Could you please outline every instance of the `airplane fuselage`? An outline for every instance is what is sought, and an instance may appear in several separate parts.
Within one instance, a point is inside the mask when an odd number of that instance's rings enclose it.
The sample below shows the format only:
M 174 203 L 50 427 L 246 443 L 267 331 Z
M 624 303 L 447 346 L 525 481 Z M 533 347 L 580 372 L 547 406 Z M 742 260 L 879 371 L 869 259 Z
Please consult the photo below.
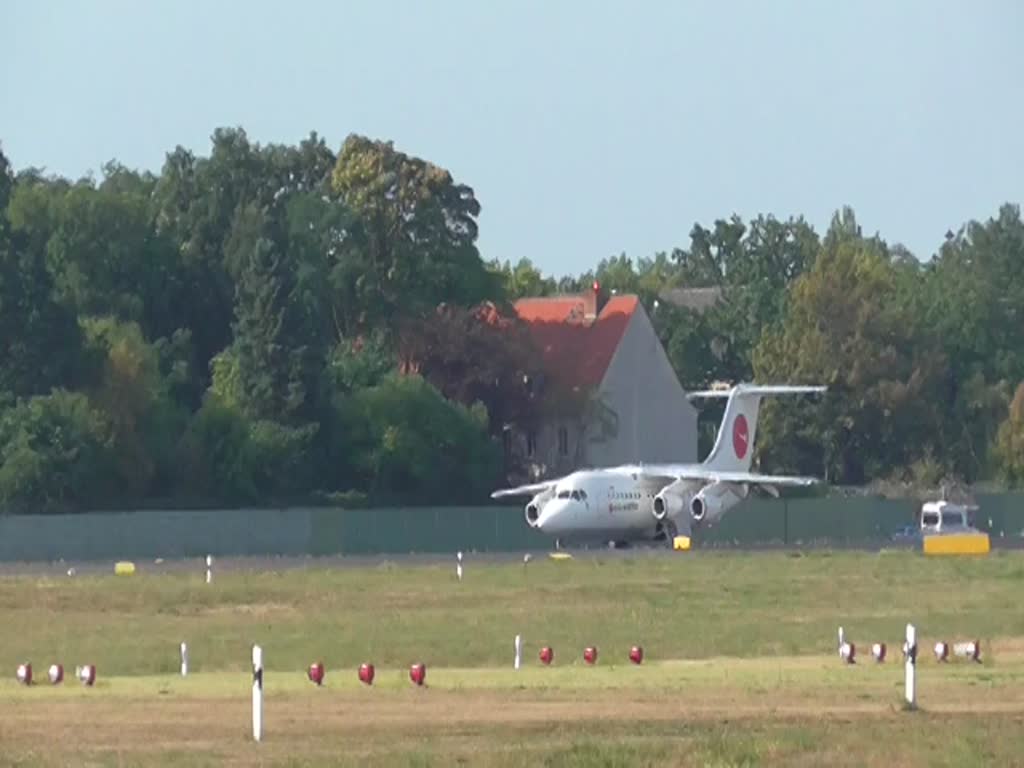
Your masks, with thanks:
M 654 502 L 660 488 L 644 484 L 641 480 L 643 468 L 638 466 L 623 466 L 596 470 L 580 470 L 561 479 L 552 490 L 535 497 L 527 507 L 527 521 L 532 526 L 563 541 L 616 541 L 653 540 L 671 535 L 678 529 L 689 529 L 687 509 L 691 498 L 704 484 L 696 482 L 690 491 L 681 493 L 681 512 L 667 515 L 663 520 L 656 519 Z

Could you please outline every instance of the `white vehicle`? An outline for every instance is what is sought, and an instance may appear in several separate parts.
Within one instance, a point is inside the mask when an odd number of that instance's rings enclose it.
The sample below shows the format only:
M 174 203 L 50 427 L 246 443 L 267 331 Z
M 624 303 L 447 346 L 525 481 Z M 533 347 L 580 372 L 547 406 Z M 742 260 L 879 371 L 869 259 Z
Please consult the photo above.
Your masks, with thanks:
M 636 541 L 664 541 L 671 546 L 681 527 L 689 531 L 695 525 L 711 525 L 747 497 L 751 486 L 757 486 L 778 497 L 777 486 L 807 486 L 820 482 L 817 478 L 767 475 L 750 472 L 760 403 L 763 396 L 825 392 L 825 386 L 763 385 L 740 383 L 730 389 L 690 393 L 689 398 L 724 397 L 729 398 L 714 447 L 701 464 L 639 464 L 577 471 L 560 478 L 493 492 L 491 498 L 532 495 L 525 509 L 526 521 L 532 527 L 556 537 L 556 547 L 569 542 L 610 542 L 624 545 Z
M 957 504 L 944 500 L 925 502 L 922 506 L 920 521 L 920 531 L 922 535 L 935 535 L 967 533 L 979 533 L 978 529 L 971 525 L 970 513 L 978 510 L 978 506 Z

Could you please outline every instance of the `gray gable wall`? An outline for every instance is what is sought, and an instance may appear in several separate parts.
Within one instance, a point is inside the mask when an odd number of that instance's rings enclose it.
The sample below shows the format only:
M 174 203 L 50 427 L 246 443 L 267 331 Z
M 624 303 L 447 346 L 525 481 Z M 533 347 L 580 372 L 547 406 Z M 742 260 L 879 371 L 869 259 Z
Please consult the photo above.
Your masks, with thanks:
M 687 399 L 648 316 L 641 304 L 633 314 L 600 387 L 601 400 L 609 410 L 602 423 L 588 423 L 585 451 L 587 464 L 595 467 L 634 462 L 697 462 L 697 411 Z

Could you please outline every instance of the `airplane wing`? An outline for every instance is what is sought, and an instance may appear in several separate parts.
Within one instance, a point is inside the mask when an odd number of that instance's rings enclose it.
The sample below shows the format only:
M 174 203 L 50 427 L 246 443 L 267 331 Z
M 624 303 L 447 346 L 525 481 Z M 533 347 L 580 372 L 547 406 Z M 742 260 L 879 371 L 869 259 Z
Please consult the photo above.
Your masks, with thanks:
M 697 480 L 709 482 L 726 482 L 768 486 L 782 486 L 805 487 L 820 483 L 821 479 L 810 477 L 771 475 L 747 472 L 723 471 L 705 468 L 700 466 L 644 465 L 642 474 L 654 481 L 670 478 L 672 480 Z
M 507 489 L 503 489 L 493 492 L 490 496 L 494 499 L 506 497 L 510 497 L 530 495 L 534 495 L 554 487 L 557 483 L 559 479 L 554 479 L 532 484 L 524 485 Z

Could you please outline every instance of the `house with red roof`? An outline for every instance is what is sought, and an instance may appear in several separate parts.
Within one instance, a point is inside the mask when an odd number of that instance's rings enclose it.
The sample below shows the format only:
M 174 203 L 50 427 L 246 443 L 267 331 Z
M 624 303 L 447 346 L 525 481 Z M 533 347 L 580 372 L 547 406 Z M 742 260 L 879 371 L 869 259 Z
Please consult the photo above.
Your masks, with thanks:
M 564 474 L 579 468 L 608 466 L 636 462 L 695 462 L 697 458 L 697 412 L 687 398 L 644 307 L 635 295 L 604 296 L 597 282 L 591 291 L 580 295 L 520 299 L 515 304 L 516 315 L 527 324 L 535 347 L 542 358 L 543 381 L 537 383 L 543 404 L 538 425 L 522 432 L 506 431 L 506 452 L 514 452 L 528 469 L 531 479 Z

